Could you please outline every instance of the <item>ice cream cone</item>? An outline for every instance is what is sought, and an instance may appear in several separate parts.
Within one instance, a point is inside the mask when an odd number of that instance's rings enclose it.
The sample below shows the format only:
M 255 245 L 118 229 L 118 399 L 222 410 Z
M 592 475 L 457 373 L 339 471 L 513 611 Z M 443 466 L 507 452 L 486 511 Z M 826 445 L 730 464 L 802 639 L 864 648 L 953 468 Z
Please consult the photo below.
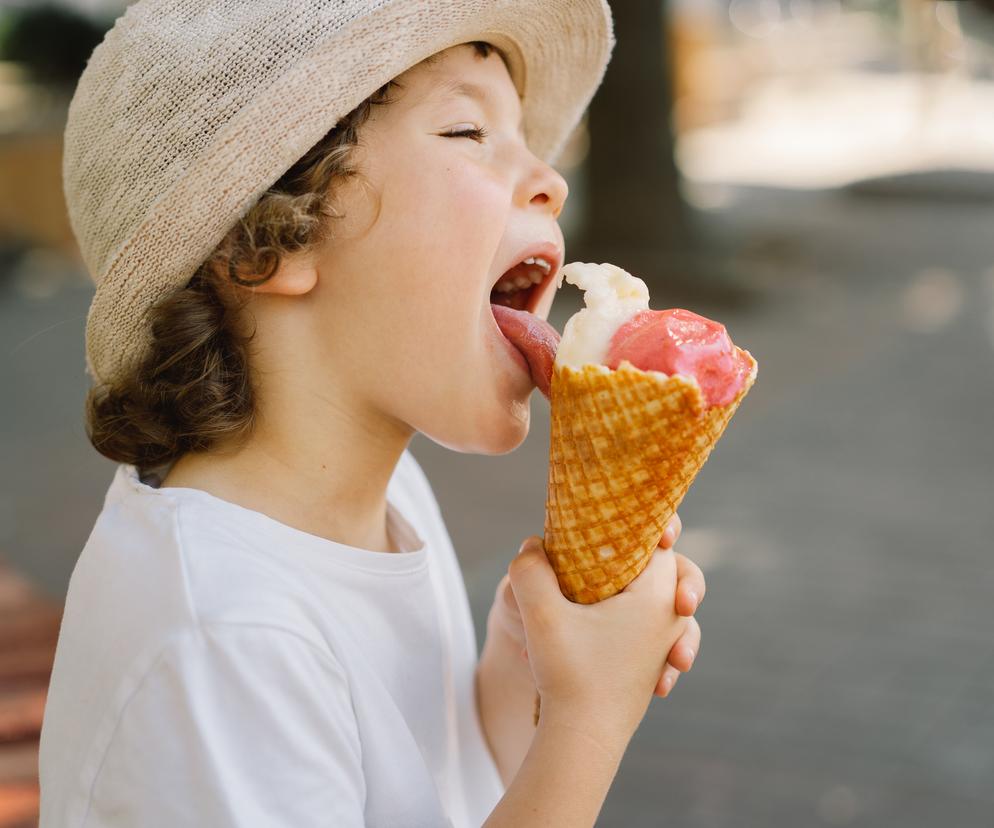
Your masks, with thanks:
M 618 593 L 644 569 L 684 496 L 756 377 L 756 362 L 749 355 L 752 371 L 738 395 L 727 405 L 706 407 L 697 383 L 686 378 L 639 370 L 626 360 L 614 371 L 598 365 L 584 365 L 579 371 L 567 365 L 555 366 L 551 388 L 551 438 L 544 539 L 545 550 L 565 596 L 578 603 L 594 603 Z
M 748 352 L 735 346 L 722 324 L 682 308 L 651 310 L 646 283 L 614 264 L 574 262 L 562 267 L 556 286 L 565 280 L 583 290 L 585 307 L 568 318 L 555 353 L 549 385 L 551 413 L 550 459 L 543 544 L 563 594 L 576 603 L 591 604 L 618 594 L 645 569 L 682 500 L 756 378 L 757 362 Z M 536 698 L 535 722 L 537 726 L 541 699 Z

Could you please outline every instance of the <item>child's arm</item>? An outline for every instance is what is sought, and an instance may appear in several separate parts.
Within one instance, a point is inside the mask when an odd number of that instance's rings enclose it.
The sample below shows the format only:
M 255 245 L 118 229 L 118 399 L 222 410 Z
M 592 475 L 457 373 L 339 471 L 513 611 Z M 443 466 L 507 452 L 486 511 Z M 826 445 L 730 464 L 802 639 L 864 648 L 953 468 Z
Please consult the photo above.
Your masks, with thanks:
M 657 549 L 646 568 L 619 594 L 593 605 L 574 604 L 563 596 L 538 536 L 528 539 L 509 568 L 510 583 L 524 629 L 531 673 L 542 697 L 542 715 L 524 759 L 503 796 L 484 825 L 489 828 L 559 825 L 572 827 L 593 826 L 627 746 L 645 712 L 671 649 L 683 637 L 688 621 L 676 612 L 677 565 L 672 551 Z M 480 688 L 485 690 L 490 662 L 484 660 Z
M 625 729 L 609 727 L 597 730 L 600 710 L 560 709 L 543 703 L 540 721 L 522 766 L 504 795 L 485 822 L 483 828 L 528 828 L 532 826 L 594 826 L 630 738 Z M 525 717 L 531 725 L 530 712 Z
M 521 656 L 522 645 L 497 622 L 498 614 L 492 610 L 488 619 L 487 635 L 476 673 L 476 692 L 481 721 L 486 738 L 505 787 L 509 786 L 522 763 L 536 733 L 533 716 L 536 694 L 536 687 L 527 661 Z M 503 579 L 499 585 L 495 602 L 502 600 L 505 583 Z

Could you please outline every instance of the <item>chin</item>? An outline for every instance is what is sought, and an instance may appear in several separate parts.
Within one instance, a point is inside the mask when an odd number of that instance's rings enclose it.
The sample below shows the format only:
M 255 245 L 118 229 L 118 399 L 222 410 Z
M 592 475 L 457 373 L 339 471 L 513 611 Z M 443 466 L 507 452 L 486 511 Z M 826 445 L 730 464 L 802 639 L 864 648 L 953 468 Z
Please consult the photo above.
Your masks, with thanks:
M 506 454 L 518 448 L 524 441 L 528 435 L 530 423 L 530 404 L 528 398 L 522 401 L 513 400 L 509 409 L 504 411 L 500 417 L 496 417 L 489 421 L 483 418 L 473 418 L 469 420 L 471 433 L 456 434 L 440 431 L 421 431 L 425 436 L 442 447 L 462 453 L 489 455 L 499 455 Z
M 506 408 L 501 411 L 500 416 L 495 418 L 491 427 L 480 434 L 481 444 L 476 453 L 490 455 L 502 455 L 517 449 L 524 441 L 529 433 L 530 423 L 530 396 L 523 399 L 512 399 Z

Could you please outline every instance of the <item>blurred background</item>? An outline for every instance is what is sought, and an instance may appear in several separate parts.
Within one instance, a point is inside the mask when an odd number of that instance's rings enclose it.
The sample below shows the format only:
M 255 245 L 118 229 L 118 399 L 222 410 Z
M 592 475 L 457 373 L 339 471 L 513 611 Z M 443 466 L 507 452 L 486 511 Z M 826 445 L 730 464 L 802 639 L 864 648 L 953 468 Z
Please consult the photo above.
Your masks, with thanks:
M 705 569 L 709 594 L 698 615 L 704 634 L 699 660 L 666 700 L 654 701 L 622 764 L 598 825 L 750 828 L 754 826 L 994 826 L 994 436 L 994 17 L 988 3 L 921 0 L 612 0 L 618 45 L 603 85 L 558 165 L 572 189 L 562 220 L 569 260 L 615 262 L 649 282 L 654 308 L 685 307 L 720 321 L 760 362 L 758 382 L 679 509 L 685 529 L 677 548 Z M 86 58 L 126 3 L 92 2 L 0 5 L 0 827 L 27 826 L 37 822 L 37 737 L 60 612 L 69 576 L 102 504 L 115 467 L 89 447 L 83 427 L 85 317 L 93 289 L 74 248 L 60 188 L 61 135 L 68 101 Z M 532 434 L 518 451 L 497 458 L 456 455 L 419 436 L 411 447 L 431 479 L 463 566 L 480 643 L 493 591 L 524 536 L 542 531 L 548 444 L 548 404 L 534 394 Z M 550 317 L 556 327 L 581 306 L 579 292 L 566 284 Z

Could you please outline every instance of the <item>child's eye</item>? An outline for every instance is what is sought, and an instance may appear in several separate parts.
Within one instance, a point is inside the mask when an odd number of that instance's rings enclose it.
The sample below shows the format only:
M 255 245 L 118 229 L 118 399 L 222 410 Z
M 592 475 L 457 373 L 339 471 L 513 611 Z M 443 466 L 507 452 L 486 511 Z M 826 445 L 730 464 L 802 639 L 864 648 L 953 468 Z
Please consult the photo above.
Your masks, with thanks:
M 455 132 L 442 134 L 445 137 L 469 137 L 475 140 L 480 141 L 488 135 L 486 129 L 482 127 L 479 128 L 467 129 Z

